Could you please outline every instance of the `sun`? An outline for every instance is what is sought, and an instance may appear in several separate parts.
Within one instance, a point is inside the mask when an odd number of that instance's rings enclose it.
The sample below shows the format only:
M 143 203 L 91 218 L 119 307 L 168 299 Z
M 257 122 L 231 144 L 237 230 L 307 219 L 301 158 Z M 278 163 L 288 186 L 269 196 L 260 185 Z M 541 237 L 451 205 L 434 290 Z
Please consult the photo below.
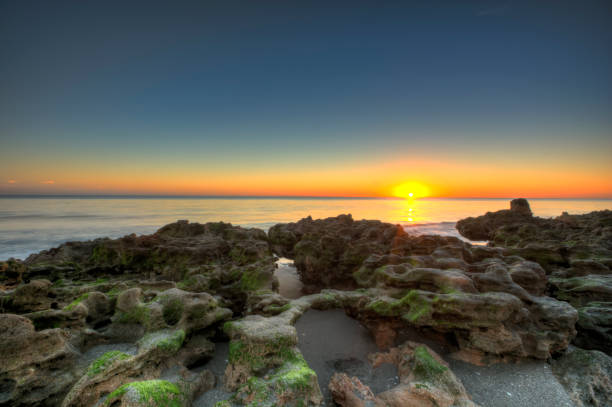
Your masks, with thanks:
M 417 182 L 409 182 L 401 184 L 395 187 L 392 194 L 396 197 L 408 199 L 422 198 L 428 196 L 429 190 L 426 186 Z

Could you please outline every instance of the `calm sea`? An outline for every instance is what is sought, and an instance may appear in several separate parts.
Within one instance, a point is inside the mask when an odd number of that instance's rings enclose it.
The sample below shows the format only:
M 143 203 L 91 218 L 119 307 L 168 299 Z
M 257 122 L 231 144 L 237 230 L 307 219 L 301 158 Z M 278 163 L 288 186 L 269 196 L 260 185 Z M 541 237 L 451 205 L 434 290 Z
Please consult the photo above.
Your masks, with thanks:
M 370 199 L 254 198 L 204 198 L 64 197 L 0 197 L 0 261 L 9 257 L 24 258 L 32 253 L 55 246 L 67 241 L 86 240 L 104 236 L 117 237 L 132 233 L 143 234 L 151 233 L 166 224 L 183 218 L 195 222 L 224 221 L 237 225 L 267 229 L 276 223 L 296 221 L 309 215 L 315 218 L 329 217 L 344 213 L 351 213 L 355 219 L 376 219 L 404 225 L 408 231 L 416 233 L 431 233 L 458 236 L 453 224 L 459 219 L 509 207 L 509 199 L 422 199 L 418 200 Z M 534 199 L 529 201 L 535 215 L 543 217 L 559 216 L 563 211 L 576 214 L 605 209 L 612 209 L 612 200 L 580 200 Z

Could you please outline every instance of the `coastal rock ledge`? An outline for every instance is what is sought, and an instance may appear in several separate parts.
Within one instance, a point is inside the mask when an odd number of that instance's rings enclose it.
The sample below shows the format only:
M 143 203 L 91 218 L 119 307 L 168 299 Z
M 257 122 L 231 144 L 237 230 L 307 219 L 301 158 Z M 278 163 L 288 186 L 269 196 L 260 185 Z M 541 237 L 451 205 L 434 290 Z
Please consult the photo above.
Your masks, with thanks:
M 453 359 L 480 365 L 535 360 L 551 364 L 552 370 L 576 406 L 606 406 L 611 392 L 610 363 L 612 284 L 612 211 L 545 219 L 534 217 L 526 200 L 513 200 L 510 209 L 459 221 L 456 228 L 467 238 L 489 241 L 488 245 L 473 245 L 456 237 L 409 234 L 400 226 L 373 220 L 354 220 L 351 215 L 315 220 L 309 217 L 296 222 L 276 225 L 268 230 L 248 229 L 221 222 L 201 224 L 178 220 L 149 235 L 66 243 L 21 260 L 0 261 L 0 406 L 125 407 L 186 406 L 317 406 L 334 402 L 342 406 L 476 406 L 468 389 L 451 369 Z M 340 309 L 366 327 L 379 350 L 362 356 L 373 368 L 384 366 L 397 372 L 394 383 L 383 390 L 350 372 L 350 360 L 335 370 L 330 382 L 323 383 L 301 349 L 295 325 L 306 312 Z M 281 296 L 276 272 L 278 256 L 293 258 L 305 295 L 292 299 Z

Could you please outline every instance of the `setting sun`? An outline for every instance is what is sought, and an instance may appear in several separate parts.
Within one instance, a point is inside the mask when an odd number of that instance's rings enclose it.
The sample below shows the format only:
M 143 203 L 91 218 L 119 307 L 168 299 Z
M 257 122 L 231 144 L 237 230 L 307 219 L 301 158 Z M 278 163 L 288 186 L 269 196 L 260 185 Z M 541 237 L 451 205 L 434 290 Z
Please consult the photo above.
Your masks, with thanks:
M 393 195 L 396 197 L 408 199 L 413 198 L 420 198 L 428 196 L 430 190 L 425 186 L 416 182 L 409 182 L 396 186 L 393 191 Z

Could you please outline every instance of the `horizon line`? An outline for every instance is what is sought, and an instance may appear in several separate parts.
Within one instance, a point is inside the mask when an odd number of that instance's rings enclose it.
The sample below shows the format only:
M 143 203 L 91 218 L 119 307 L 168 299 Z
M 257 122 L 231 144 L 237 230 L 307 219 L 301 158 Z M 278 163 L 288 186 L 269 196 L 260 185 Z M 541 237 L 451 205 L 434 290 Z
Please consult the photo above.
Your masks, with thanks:
M 384 200 L 407 200 L 407 198 L 395 197 L 373 196 L 336 196 L 314 195 L 195 195 L 173 194 L 101 194 L 81 193 L 59 194 L 10 194 L 0 193 L 0 198 L 82 198 L 135 199 L 139 198 L 143 199 L 150 198 L 166 199 L 179 198 L 184 199 L 188 198 L 197 199 L 323 199 Z M 601 196 L 589 197 L 528 197 L 522 196 L 512 197 L 460 196 L 432 196 L 430 197 L 409 198 L 416 200 L 439 199 L 461 199 L 465 200 L 474 199 L 505 200 L 510 200 L 518 198 L 522 198 L 530 200 L 612 200 L 612 196 L 605 197 Z

